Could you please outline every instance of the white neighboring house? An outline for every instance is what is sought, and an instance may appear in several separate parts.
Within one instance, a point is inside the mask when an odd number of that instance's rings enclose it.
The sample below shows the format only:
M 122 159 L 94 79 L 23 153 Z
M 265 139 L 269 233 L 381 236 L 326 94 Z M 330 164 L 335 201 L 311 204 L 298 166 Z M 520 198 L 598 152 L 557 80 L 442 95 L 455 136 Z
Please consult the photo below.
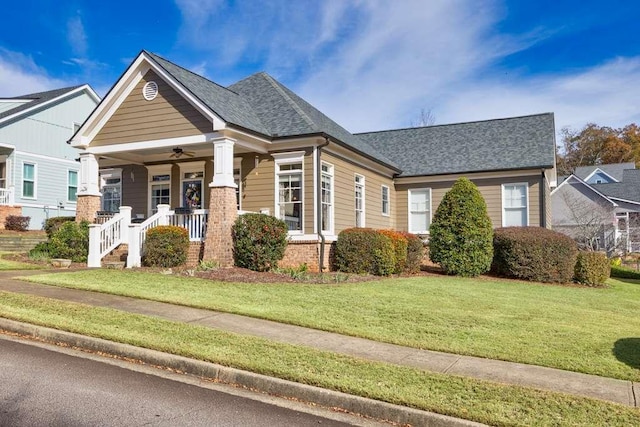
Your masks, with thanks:
M 4 228 L 4 221 L 7 215 L 21 215 L 31 217 L 29 229 L 42 229 L 45 219 L 55 216 L 74 216 L 76 209 L 76 195 L 80 165 L 76 160 L 79 154 L 77 150 L 66 143 L 101 100 L 91 87 L 87 84 L 9 98 L 0 98 L 0 229 Z
M 606 251 L 610 254 L 614 252 L 640 252 L 640 170 L 635 168 L 635 163 L 616 164 L 578 167 L 574 173 L 563 179 L 558 187 L 551 192 L 552 216 L 552 228 L 576 239 L 581 246 L 589 249 Z

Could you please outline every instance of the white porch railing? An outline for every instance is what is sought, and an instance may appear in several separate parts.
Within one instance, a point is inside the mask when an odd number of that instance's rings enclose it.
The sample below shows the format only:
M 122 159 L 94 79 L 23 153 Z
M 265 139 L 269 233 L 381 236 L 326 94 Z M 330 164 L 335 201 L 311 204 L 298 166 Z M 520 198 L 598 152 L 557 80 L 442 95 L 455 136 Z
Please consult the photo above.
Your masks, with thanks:
M 208 210 L 201 209 L 186 213 L 171 211 L 170 210 L 169 223 L 171 225 L 182 227 L 187 229 L 189 233 L 189 237 L 190 241 L 202 241 L 206 235 L 206 231 L 208 215 Z
M 13 188 L 0 188 L 0 205 L 6 206 L 9 205 L 14 205 L 14 193 Z
M 89 250 L 87 263 L 88 267 L 100 267 L 102 258 L 121 244 L 128 243 L 128 229 L 131 222 L 131 207 L 122 206 L 119 213 L 115 214 L 112 218 L 102 224 L 89 224 Z

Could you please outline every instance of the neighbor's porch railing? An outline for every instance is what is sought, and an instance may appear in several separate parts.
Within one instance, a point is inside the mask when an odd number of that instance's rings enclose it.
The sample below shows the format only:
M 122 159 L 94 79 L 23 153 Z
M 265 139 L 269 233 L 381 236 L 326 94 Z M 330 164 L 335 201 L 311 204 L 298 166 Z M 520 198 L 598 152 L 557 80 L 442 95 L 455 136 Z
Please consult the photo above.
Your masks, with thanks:
M 13 187 L 9 188 L 0 188 L 0 205 L 6 206 L 9 205 L 14 205 L 14 191 Z

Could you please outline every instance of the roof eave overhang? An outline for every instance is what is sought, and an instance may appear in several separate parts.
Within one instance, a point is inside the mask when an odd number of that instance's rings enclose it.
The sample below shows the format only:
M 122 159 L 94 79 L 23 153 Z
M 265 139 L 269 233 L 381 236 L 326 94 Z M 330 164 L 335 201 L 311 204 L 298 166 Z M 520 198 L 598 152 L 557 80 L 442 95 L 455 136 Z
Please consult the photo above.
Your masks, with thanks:
M 421 178 L 433 178 L 452 177 L 456 177 L 472 175 L 476 176 L 486 174 L 502 174 L 512 172 L 519 172 L 530 171 L 530 174 L 536 174 L 543 170 L 553 169 L 554 165 L 541 165 L 537 166 L 530 166 L 514 168 L 507 168 L 487 170 L 471 170 L 459 172 L 449 172 L 434 174 L 424 174 L 402 175 L 395 179 L 400 183 L 404 180 L 415 180 Z
M 273 142 L 292 140 L 297 139 L 319 137 L 339 145 L 344 148 L 351 150 L 364 157 L 381 165 L 390 170 L 396 174 L 403 172 L 397 166 L 387 163 L 352 146 L 339 139 L 332 136 L 324 132 L 316 132 L 314 133 L 282 136 L 274 137 Z

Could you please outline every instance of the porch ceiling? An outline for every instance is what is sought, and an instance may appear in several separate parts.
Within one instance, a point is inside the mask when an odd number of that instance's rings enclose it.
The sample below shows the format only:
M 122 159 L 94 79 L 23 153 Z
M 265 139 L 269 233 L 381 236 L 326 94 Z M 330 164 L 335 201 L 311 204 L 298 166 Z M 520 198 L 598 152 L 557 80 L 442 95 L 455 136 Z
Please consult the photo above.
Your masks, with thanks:
M 172 146 L 154 147 L 135 150 L 118 151 L 102 154 L 98 154 L 101 167 L 123 164 L 148 164 L 160 162 L 187 161 L 192 158 L 202 158 L 213 157 L 213 145 L 209 142 L 202 142 L 204 143 L 178 144 Z M 181 147 L 186 153 L 193 154 L 190 156 L 184 154 L 178 159 L 171 157 L 174 147 Z M 250 153 L 252 151 L 237 144 L 234 148 L 234 154 Z

